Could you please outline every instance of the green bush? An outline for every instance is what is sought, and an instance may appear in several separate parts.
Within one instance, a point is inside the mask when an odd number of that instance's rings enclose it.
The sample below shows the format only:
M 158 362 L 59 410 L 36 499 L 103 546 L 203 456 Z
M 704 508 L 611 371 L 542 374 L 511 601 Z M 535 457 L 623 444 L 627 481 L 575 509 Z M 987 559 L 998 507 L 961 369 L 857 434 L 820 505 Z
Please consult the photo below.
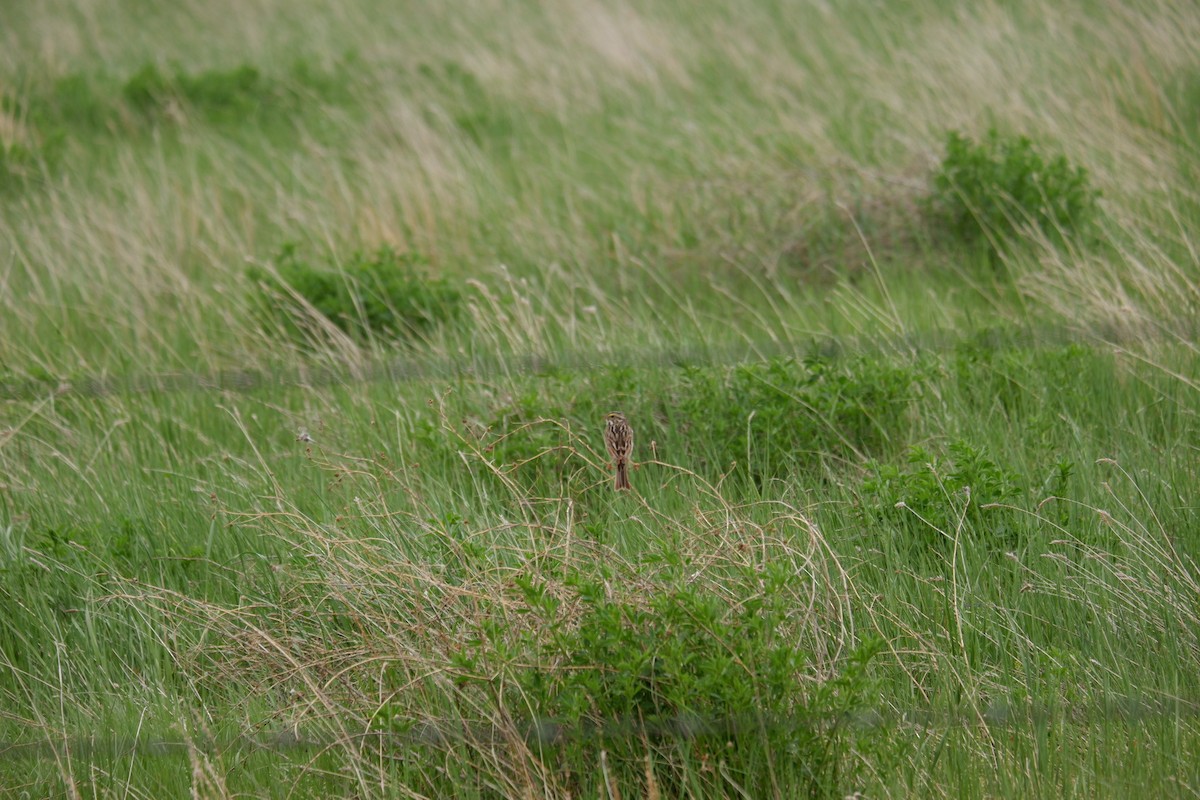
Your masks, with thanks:
M 257 69 L 246 64 L 231 70 L 209 70 L 193 75 L 178 70 L 171 74 L 165 73 L 153 64 L 148 64 L 132 76 L 125 84 L 122 91 L 123 97 L 132 109 L 147 115 L 162 114 L 173 102 L 182 103 L 210 117 L 234 117 L 252 115 L 262 105 L 270 103 L 272 99 L 271 87 L 263 80 Z
M 168 102 L 171 96 L 175 94 L 174 82 L 155 65 L 147 64 L 127 80 L 122 89 L 122 95 L 125 101 L 132 109 L 145 113 L 157 111 Z
M 720 760 L 731 777 L 758 796 L 770 792 L 762 759 L 781 755 L 780 770 L 798 793 L 809 796 L 843 796 L 850 744 L 841 722 L 864 705 L 871 686 L 866 669 L 879 647 L 869 641 L 850 656 L 839 677 L 817 686 L 800 680 L 807 665 L 805 652 L 797 646 L 792 592 L 795 571 L 780 565 L 766 570 L 734 567 L 729 579 L 746 590 L 723 595 L 694 584 L 682 573 L 655 577 L 656 590 L 641 597 L 616 597 L 611 587 L 616 575 L 569 573 L 554 586 L 530 577 L 516 577 L 514 586 L 529 622 L 519 642 L 513 643 L 511 624 L 486 625 L 482 636 L 474 640 L 475 652 L 463 651 L 456 664 L 462 687 L 476 686 L 485 693 L 497 692 L 493 658 L 519 665 L 500 680 L 515 682 L 501 693 L 509 697 L 516 688 L 542 734 L 564 724 L 564 736 L 550 737 L 561 771 L 587 783 L 602 748 L 621 785 L 636 785 L 644 774 L 648 745 L 660 753 L 660 780 L 671 781 L 672 769 L 688 769 L 677 755 L 681 750 Z
M 171 108 L 178 107 L 212 124 L 244 125 L 246 121 L 279 122 L 304 113 L 323 102 L 346 105 L 354 101 L 347 88 L 357 61 L 353 55 L 347 55 L 347 60 L 330 72 L 324 72 L 298 60 L 287 73 L 267 77 L 255 67 L 245 64 L 225 70 L 207 70 L 200 72 L 187 72 L 178 67 L 167 72 L 153 63 L 143 66 L 121 86 L 121 98 L 139 120 L 155 122 L 167 119 Z M 313 118 L 313 124 L 318 124 L 319 118 Z
M 882 454 L 905 439 L 907 412 L 920 378 L 915 370 L 864 358 L 836 366 L 815 358 L 800 362 L 789 358 L 739 366 L 732 369 L 708 368 L 687 370 L 675 403 L 679 429 L 692 432 L 689 441 L 694 443 L 693 462 L 699 467 L 724 470 L 735 462 L 756 482 L 785 475 L 794 468 L 814 468 L 827 458 L 854 459 Z
M 21 131 L 0 142 L 0 192 L 25 189 L 60 170 L 71 154 L 87 151 L 88 163 L 103 163 L 100 147 L 118 137 L 123 140 L 180 120 L 180 111 L 191 121 L 223 126 L 227 133 L 235 133 L 245 127 L 257 136 L 265 132 L 282 145 L 294 142 L 298 130 L 292 121 L 303 117 L 305 135 L 336 134 L 336 125 L 321 111 L 324 104 L 350 107 L 356 102 L 348 87 L 358 59 L 349 53 L 343 62 L 327 72 L 298 60 L 287 72 L 267 77 L 248 64 L 225 70 L 210 70 L 194 73 L 147 64 L 124 81 L 102 72 L 70 73 L 57 78 L 39 77 L 22 86 L 20 96 L 0 91 L 0 115 L 20 122 Z
M 1056 241 L 1062 241 L 1085 231 L 1096 215 L 1099 192 L 1091 188 L 1087 170 L 1071 165 L 1063 155 L 1048 159 L 1039 153 L 1028 137 L 1003 136 L 992 128 L 981 142 L 976 142 L 957 132 L 948 132 L 943 160 L 934 176 L 933 189 L 928 201 L 928 211 L 934 224 L 969 242 L 986 241 L 989 251 L 994 253 L 1016 240 L 1022 228 L 1032 227 Z
M 1021 476 L 997 463 L 982 450 L 962 441 L 954 441 L 947 447 L 947 457 L 940 458 L 921 447 L 912 447 L 905 466 L 873 462 L 868 465 L 871 475 L 861 484 L 861 496 L 864 509 L 870 517 L 892 522 L 902 530 L 953 536 L 960 519 L 1001 542 L 1010 544 L 1015 538 L 1017 520 L 1012 510 L 1002 506 L 1027 494 L 1026 483 Z M 1071 467 L 1066 464 L 1062 473 L 1063 489 Z
M 420 269 L 427 265 L 422 257 L 384 247 L 372 253 L 355 253 L 340 269 L 329 266 L 317 267 L 302 259 L 294 245 L 286 245 L 276 259 L 276 275 L 253 269 L 251 275 L 263 292 L 259 304 L 270 316 L 284 321 L 285 327 L 302 338 L 310 339 L 318 331 L 309 309 L 314 310 L 343 331 L 361 341 L 378 337 L 392 339 L 416 339 L 428 334 L 439 325 L 457 317 L 462 299 L 461 292 L 446 279 L 427 277 Z

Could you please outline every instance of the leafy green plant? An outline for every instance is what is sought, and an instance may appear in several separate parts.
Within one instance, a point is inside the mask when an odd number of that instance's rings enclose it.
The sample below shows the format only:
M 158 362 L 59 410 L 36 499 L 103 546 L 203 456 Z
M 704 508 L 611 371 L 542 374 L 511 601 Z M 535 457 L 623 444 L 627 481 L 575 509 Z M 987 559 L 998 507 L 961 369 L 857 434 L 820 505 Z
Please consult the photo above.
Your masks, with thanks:
M 1042 460 L 1056 455 L 1071 446 L 1077 421 L 1100 413 L 1108 397 L 1096 394 L 1094 386 L 1118 379 L 1110 362 L 1077 344 L 1032 346 L 1018 344 L 997 331 L 958 342 L 946 364 L 947 389 L 952 389 L 964 406 L 981 415 L 995 415 L 1010 421 L 1010 439 L 1019 439 Z
M 871 516 L 890 521 L 907 531 L 939 531 L 952 536 L 960 519 L 970 522 L 974 528 L 1007 541 L 1015 535 L 1015 520 L 1010 509 L 994 505 L 1008 503 L 1026 494 L 1025 483 L 1021 476 L 997 463 L 982 449 L 960 440 L 949 444 L 946 457 L 939 457 L 922 447 L 911 448 L 905 465 L 869 463 L 870 476 L 860 485 L 863 507 Z
M 28 188 L 44 175 L 56 173 L 68 155 L 85 148 L 94 151 L 90 161 L 96 161 L 94 147 L 118 135 L 127 141 L 130 136 L 187 118 L 224 127 L 228 134 L 250 123 L 257 136 L 266 129 L 278 143 L 293 142 L 297 131 L 289 122 L 302 115 L 306 116 L 305 134 L 319 134 L 331 125 L 325 115 L 310 113 L 324 104 L 351 106 L 355 99 L 348 90 L 347 73 L 356 66 L 357 58 L 350 52 L 344 62 L 327 71 L 299 60 L 283 74 L 265 75 L 252 65 L 192 72 L 146 64 L 123 81 L 102 71 L 75 72 L 54 78 L 39 77 L 22 86 L 19 94 L 0 92 L 0 191 Z
M 327 102 L 345 104 L 352 101 L 345 88 L 345 72 L 354 61 L 349 56 L 347 62 L 327 72 L 300 61 L 281 74 L 267 75 L 251 64 L 243 64 L 227 69 L 213 69 L 191 72 L 178 67 L 165 69 L 152 62 L 144 65 L 122 82 L 102 73 L 93 75 L 69 74 L 31 95 L 28 102 L 31 119 L 40 130 L 63 130 L 81 136 L 98 132 L 134 130 L 169 119 L 173 108 L 184 109 L 211 123 L 241 123 L 248 119 L 259 120 L 272 115 L 283 117 L 303 112 L 307 100 L 314 98 Z
M 737 461 L 755 481 L 784 476 L 792 467 L 813 468 L 825 458 L 856 458 L 879 454 L 903 440 L 906 413 L 920 379 L 917 370 L 863 358 L 837 366 L 815 358 L 802 361 L 778 359 L 762 363 L 740 365 L 730 370 L 713 368 L 687 370 L 675 403 L 680 417 L 678 427 L 704 433 L 695 440 L 704 442 L 704 451 L 695 454 L 699 463 L 724 470 Z
M 570 430 L 559 423 L 567 417 L 567 408 L 556 395 L 562 386 L 553 380 L 548 380 L 549 396 L 541 390 L 545 387 L 532 388 L 511 398 L 494 408 L 486 426 L 485 452 L 501 470 L 513 470 L 523 485 L 536 485 L 547 491 L 563 491 L 562 482 L 572 468 L 572 446 Z
M 175 82 L 154 64 L 146 64 L 126 81 L 122 89 L 123 98 L 133 109 L 145 113 L 157 111 L 169 101 L 170 96 L 175 93 Z
M 764 570 L 738 569 L 727 579 L 748 590 L 735 601 L 683 580 L 666 579 L 655 591 L 640 597 L 621 597 L 610 589 L 614 576 L 601 567 L 597 574 L 568 573 L 560 583 L 520 575 L 513 583 L 529 619 L 519 643 L 512 643 L 511 626 L 486 626 L 473 654 L 465 651 L 456 658 L 462 685 L 494 691 L 494 682 L 480 666 L 498 655 L 523 667 L 510 673 L 526 706 L 538 721 L 538 729 L 561 724 L 585 736 L 565 736 L 556 749 L 566 772 L 589 771 L 601 747 L 624 783 L 635 783 L 643 772 L 647 745 L 669 752 L 682 741 L 704 758 L 715 753 L 740 784 L 754 786 L 767 778 L 758 760 L 766 753 L 785 754 L 811 796 L 841 796 L 838 785 L 849 749 L 840 722 L 862 706 L 872 685 L 866 667 L 880 648 L 867 641 L 850 656 L 840 676 L 815 688 L 800 681 L 807 657 L 790 631 L 793 573 L 781 565 Z
M 193 74 L 178 70 L 168 74 L 153 64 L 147 64 L 126 82 L 122 90 L 123 97 L 133 110 L 149 116 L 160 115 L 168 111 L 173 102 L 184 104 L 210 118 L 238 118 L 252 115 L 275 100 L 276 91 L 254 66 L 244 65 L 228 70 L 208 70 Z
M 993 127 L 982 141 L 977 142 L 955 131 L 947 133 L 944 157 L 933 179 L 933 189 L 928 201 L 928 210 L 934 224 L 969 242 L 986 241 L 990 252 L 996 252 L 1017 239 L 1021 230 L 1029 225 L 1054 240 L 1060 241 L 1085 231 L 1096 215 L 1099 192 L 1091 187 L 1087 170 L 1069 163 L 1065 156 L 1044 157 L 1027 137 L 1002 135 Z
M 311 338 L 317 331 L 309 308 L 360 341 L 375 337 L 412 340 L 426 335 L 439 325 L 454 319 L 459 313 L 463 294 L 446 279 L 430 277 L 421 272 L 426 263 L 421 256 L 384 247 L 371 253 L 356 253 L 339 269 L 315 266 L 302 258 L 294 245 L 286 245 L 276 259 L 276 274 L 252 269 L 251 276 L 262 290 L 260 305 L 267 313 L 283 320 L 286 326 L 301 337 Z

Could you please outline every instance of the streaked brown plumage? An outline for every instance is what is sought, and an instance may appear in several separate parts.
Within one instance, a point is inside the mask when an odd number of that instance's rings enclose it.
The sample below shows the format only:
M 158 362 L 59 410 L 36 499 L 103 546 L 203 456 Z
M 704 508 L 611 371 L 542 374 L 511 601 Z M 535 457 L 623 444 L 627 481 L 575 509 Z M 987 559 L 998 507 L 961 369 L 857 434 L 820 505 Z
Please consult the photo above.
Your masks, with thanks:
M 633 448 L 633 433 L 628 421 L 624 414 L 617 412 L 613 412 L 606 415 L 604 438 L 607 451 L 615 466 L 615 490 L 631 490 L 628 478 L 628 468 Z

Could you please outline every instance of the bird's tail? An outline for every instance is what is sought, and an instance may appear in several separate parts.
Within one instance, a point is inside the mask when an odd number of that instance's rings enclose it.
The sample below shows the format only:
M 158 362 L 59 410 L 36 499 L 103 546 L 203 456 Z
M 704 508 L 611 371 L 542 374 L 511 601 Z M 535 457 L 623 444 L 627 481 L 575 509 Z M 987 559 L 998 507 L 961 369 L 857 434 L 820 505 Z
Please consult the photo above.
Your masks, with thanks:
M 631 486 L 628 479 L 627 462 L 622 460 L 616 463 L 615 486 L 615 490 L 631 490 Z

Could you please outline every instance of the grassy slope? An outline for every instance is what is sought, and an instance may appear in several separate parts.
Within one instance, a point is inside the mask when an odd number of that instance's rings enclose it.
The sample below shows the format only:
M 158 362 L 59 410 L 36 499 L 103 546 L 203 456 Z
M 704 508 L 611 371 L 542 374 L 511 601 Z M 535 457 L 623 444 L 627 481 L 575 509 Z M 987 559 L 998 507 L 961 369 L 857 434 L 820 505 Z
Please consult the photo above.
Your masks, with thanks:
M 653 747 L 666 794 L 795 793 L 813 785 L 840 795 L 1127 795 L 1132 787 L 1195 793 L 1198 595 L 1194 564 L 1198 371 L 1193 345 L 1173 333 L 1195 310 L 1196 41 L 1200 20 L 1187 3 L 994 6 L 802 9 L 768 3 L 431 8 L 403 17 L 366 2 L 342 8 L 199 3 L 170 12 L 117 3 L 29 7 L 1 35 L 3 176 L 0 371 L 6 381 L 371 361 L 390 351 L 337 338 L 312 354 L 260 331 L 247 270 L 291 242 L 334 261 L 387 242 L 470 288 L 466 318 L 437 334 L 415 358 L 532 354 L 595 366 L 530 373 L 491 366 L 480 377 L 87 397 L 70 393 L 4 402 L 0 439 L 1 739 L 68 745 L 0 762 L 0 789 L 155 796 L 198 793 L 470 794 L 600 792 L 609 766 L 587 747 L 560 754 L 461 741 L 394 764 L 348 745 L 261 753 L 245 747 L 129 757 L 118 746 L 133 737 L 231 741 L 286 729 L 338 743 L 390 716 L 505 721 L 543 710 L 537 689 L 521 682 L 534 658 L 566 696 L 572 675 L 548 631 L 587 631 L 622 641 L 573 581 L 603 583 L 606 603 L 650 609 L 688 631 L 695 619 L 652 606 L 657 597 L 724 599 L 711 642 L 787 643 L 806 657 L 789 697 L 817 711 L 838 708 L 821 687 L 841 685 L 887 721 L 830 738 L 839 772 L 805 773 L 823 763 L 802 743 L 744 736 L 735 755 L 707 741 Z M 1102 242 L 1082 253 L 1033 246 L 996 269 L 924 226 L 919 206 L 946 128 L 979 132 L 992 124 L 1034 136 L 1087 167 L 1106 198 Z M 140 107 L 123 87 L 149 62 L 166 75 L 253 66 L 259 76 L 246 94 L 193 105 Z M 594 432 L 602 413 L 618 405 L 637 423 L 637 496 L 612 498 Z M 704 364 L 713 352 L 801 353 L 828 336 L 848 337 L 862 353 L 833 358 L 820 376 L 801 364 L 729 370 Z M 771 630 L 748 635 L 740 609 L 762 595 L 773 568 L 791 577 L 770 594 L 787 610 Z M 710 696 L 731 698 L 730 685 L 772 686 L 753 653 Z M 855 648 L 875 637 L 885 644 L 866 675 L 837 685 Z M 698 371 L 657 362 L 656 347 L 695 347 Z M 639 765 L 615 764 L 627 794 L 652 794 Z M 524 586 L 541 586 L 563 604 L 547 611 Z M 928 726 L 894 720 L 913 708 L 933 715 Z M 1131 697 L 1152 711 L 1122 715 L 1113 706 Z M 90 753 L 71 737 L 101 736 Z M 994 326 L 1027 334 L 977 335 Z

